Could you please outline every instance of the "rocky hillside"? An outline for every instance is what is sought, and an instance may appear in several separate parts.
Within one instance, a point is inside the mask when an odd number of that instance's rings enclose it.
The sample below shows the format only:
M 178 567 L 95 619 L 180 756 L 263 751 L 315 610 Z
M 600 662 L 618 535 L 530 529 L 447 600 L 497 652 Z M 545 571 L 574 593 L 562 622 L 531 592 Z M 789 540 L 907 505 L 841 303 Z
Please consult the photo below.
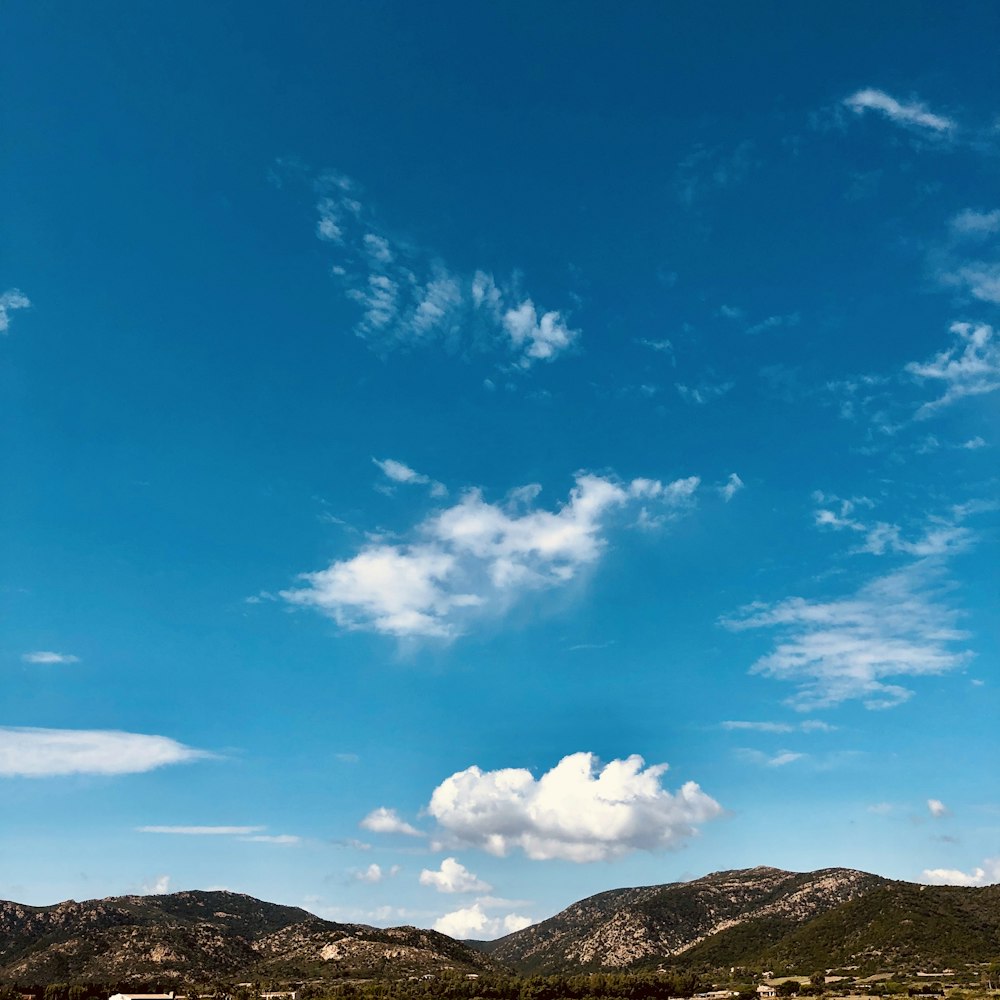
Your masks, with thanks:
M 800 971 L 853 963 L 883 968 L 901 964 L 991 960 L 1000 956 L 1000 887 L 968 889 L 911 885 L 848 869 L 831 869 L 802 874 L 767 868 L 721 872 L 691 882 L 614 890 L 579 901 L 550 919 L 479 947 L 520 972 L 551 973 L 579 970 L 638 970 L 666 964 L 692 968 L 792 966 Z
M 191 891 L 159 896 L 129 896 L 82 902 L 69 901 L 45 908 L 0 901 L 0 982 L 148 981 L 208 982 L 223 979 L 279 979 L 412 974 L 432 972 L 448 967 L 472 972 L 493 969 L 493 960 L 442 934 L 410 927 L 386 929 L 325 921 L 301 909 L 268 903 L 238 893 Z

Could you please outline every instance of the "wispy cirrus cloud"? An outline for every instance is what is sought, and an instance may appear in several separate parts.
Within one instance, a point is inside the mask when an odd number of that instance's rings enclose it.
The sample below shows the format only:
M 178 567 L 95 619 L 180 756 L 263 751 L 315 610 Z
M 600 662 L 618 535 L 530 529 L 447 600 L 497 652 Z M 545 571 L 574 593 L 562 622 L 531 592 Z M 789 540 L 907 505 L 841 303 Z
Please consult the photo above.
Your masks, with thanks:
M 756 604 L 720 622 L 731 631 L 766 629 L 778 635 L 774 649 L 754 662 L 751 672 L 792 684 L 797 691 L 785 702 L 800 712 L 827 708 L 858 699 L 869 709 L 890 708 L 908 699 L 913 692 L 895 681 L 906 678 L 941 674 L 958 669 L 968 662 L 972 653 L 955 647 L 969 636 L 957 626 L 961 614 L 950 603 L 950 588 L 939 562 L 926 558 L 868 582 L 850 596 L 824 601 L 795 597 L 772 604 Z
M 75 664 L 80 662 L 80 658 L 75 655 L 51 651 L 41 650 L 24 653 L 21 658 L 23 662 L 41 665 L 62 665 Z
M 424 474 L 420 473 L 403 463 L 391 458 L 381 459 L 372 458 L 373 462 L 391 483 L 406 485 L 424 485 L 428 487 L 432 496 L 437 497 L 446 496 L 448 492 L 447 487 Z
M 755 335 L 782 328 L 789 328 L 797 326 L 800 321 L 800 314 L 796 312 L 788 314 L 776 314 L 768 316 L 764 319 L 748 327 L 744 332 L 749 335 Z
M 767 721 L 751 721 L 729 720 L 720 724 L 723 729 L 734 731 L 747 731 L 777 734 L 787 734 L 797 732 L 830 732 L 835 731 L 837 727 L 820 720 L 805 720 L 795 723 Z
M 927 263 L 931 275 L 943 288 L 956 290 L 971 305 L 982 303 L 989 305 L 1000 304 L 1000 245 L 997 240 L 1000 233 L 1000 210 L 970 209 L 960 211 L 950 218 L 944 236 L 927 250 Z M 951 328 L 953 333 L 962 333 L 957 324 Z M 964 324 L 974 330 L 982 324 Z
M 805 759 L 809 756 L 802 752 L 787 750 L 780 750 L 776 753 L 765 753 L 756 749 L 742 748 L 738 755 L 744 760 L 755 765 L 773 768 L 779 768 Z
M 649 851 L 679 847 L 697 834 L 699 825 L 722 816 L 723 808 L 694 782 L 687 782 L 674 794 L 663 788 L 661 783 L 667 764 L 647 765 L 638 754 L 602 765 L 593 753 L 572 753 L 538 778 L 524 767 L 485 771 L 475 766 L 449 776 L 434 790 L 427 811 L 439 824 L 441 842 L 470 845 L 501 857 L 517 849 L 533 860 L 561 859 L 581 863 L 612 859 L 640 850 Z
M 947 513 L 927 518 L 916 531 L 906 531 L 901 525 L 881 520 L 870 520 L 861 512 L 861 508 L 870 509 L 876 505 L 867 497 L 842 498 L 817 491 L 812 497 L 818 506 L 814 511 L 814 522 L 818 528 L 836 531 L 849 530 L 857 535 L 859 543 L 852 551 L 856 554 L 884 555 L 889 554 L 902 554 L 920 558 L 949 556 L 965 550 L 971 545 L 975 537 L 974 533 L 961 522 L 977 509 L 955 504 Z
M 902 101 L 881 90 L 874 88 L 863 88 L 844 99 L 844 105 L 856 114 L 860 115 L 869 112 L 875 113 L 898 125 L 931 134 L 948 135 L 957 129 L 957 123 L 949 117 L 930 111 L 924 103 L 915 99 Z
M 416 637 L 450 639 L 460 635 L 477 616 L 502 614 L 528 593 L 564 586 L 599 560 L 613 516 L 631 510 L 639 527 L 656 527 L 679 516 L 692 505 L 701 480 L 693 476 L 667 483 L 651 479 L 635 479 L 626 483 L 604 476 L 580 472 L 566 502 L 554 510 L 543 509 L 534 504 L 541 487 L 533 485 L 514 490 L 501 503 L 488 503 L 479 489 L 468 489 L 457 503 L 435 512 L 416 526 L 407 542 L 372 541 L 351 557 L 333 562 L 327 569 L 301 575 L 304 586 L 280 592 L 289 604 L 316 609 L 334 619 L 342 628 L 367 630 L 403 638 Z
M 12 313 L 18 310 L 29 308 L 31 303 L 27 296 L 18 289 L 12 288 L 0 294 L 0 335 L 8 334 L 12 318 Z
M 499 350 L 516 368 L 527 369 L 539 362 L 552 361 L 572 348 L 579 339 L 579 331 L 573 328 L 563 310 L 542 308 L 522 289 L 517 275 L 502 281 L 483 268 L 466 274 L 451 268 L 429 250 L 392 237 L 363 202 L 359 185 L 344 175 L 329 170 L 316 180 L 316 236 L 336 252 L 331 272 L 347 296 L 362 312 L 354 332 L 379 351 L 436 344 L 456 351 Z
M 263 826 L 224 826 L 174 825 L 148 825 L 135 828 L 137 832 L 145 833 L 187 836 L 228 836 L 251 835 L 267 828 Z
M 168 765 L 192 762 L 210 757 L 209 753 L 186 746 L 168 737 L 107 730 L 82 730 L 17 727 L 0 727 L 0 777 L 49 777 L 75 775 L 118 775 L 142 773 Z
M 699 145 L 680 161 L 675 171 L 675 183 L 678 200 L 685 206 L 692 207 L 713 194 L 741 185 L 761 163 L 753 142 L 745 140 L 732 147 L 713 147 Z
M 283 845 L 294 845 L 302 842 L 298 835 L 284 834 L 267 834 L 263 832 L 268 827 L 261 825 L 146 825 L 135 828 L 138 833 L 191 837 L 221 837 L 234 838 L 244 842 Z
M 745 484 L 739 475 L 734 472 L 729 475 L 726 482 L 716 488 L 725 502 L 729 502 L 740 492 L 745 488 Z
M 905 367 L 906 372 L 921 382 L 928 382 L 941 386 L 944 391 L 935 400 L 923 403 L 915 413 L 918 420 L 926 419 L 945 407 L 963 398 L 988 394 L 1000 389 L 1000 340 L 992 327 L 986 324 L 954 323 L 949 330 L 956 338 L 955 343 L 926 361 L 909 363 Z M 1000 267 L 997 269 L 996 301 L 1000 302 Z
M 686 402 L 700 405 L 704 405 L 725 395 L 732 389 L 735 383 L 730 381 L 716 383 L 702 382 L 694 386 L 679 383 L 675 383 L 675 388 L 682 399 Z

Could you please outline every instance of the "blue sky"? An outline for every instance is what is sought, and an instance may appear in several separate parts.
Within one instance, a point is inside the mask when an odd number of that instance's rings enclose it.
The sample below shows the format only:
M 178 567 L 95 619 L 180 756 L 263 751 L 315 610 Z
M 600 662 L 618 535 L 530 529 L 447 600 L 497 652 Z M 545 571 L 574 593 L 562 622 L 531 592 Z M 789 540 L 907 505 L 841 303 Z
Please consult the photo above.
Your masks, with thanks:
M 0 845 L 0 897 L 28 902 L 222 886 L 345 919 L 434 926 L 459 936 L 496 937 L 595 891 L 765 863 L 799 870 L 845 865 L 904 879 L 982 884 L 1000 879 L 1000 790 L 997 786 L 997 459 L 1000 389 L 997 9 L 991 4 L 842 5 L 825 10 L 742 4 L 607 5 L 315 4 L 44 4 L 12 2 L 4 10 L 0 387 L 3 453 L 0 681 Z

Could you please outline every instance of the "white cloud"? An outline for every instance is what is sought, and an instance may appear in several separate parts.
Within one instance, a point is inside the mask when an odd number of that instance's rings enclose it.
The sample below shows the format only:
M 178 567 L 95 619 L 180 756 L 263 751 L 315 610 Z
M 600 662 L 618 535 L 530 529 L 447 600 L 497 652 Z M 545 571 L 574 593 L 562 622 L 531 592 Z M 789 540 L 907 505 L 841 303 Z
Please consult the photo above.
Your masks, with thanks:
M 503 326 L 516 349 L 522 352 L 521 366 L 526 367 L 534 360 L 550 360 L 570 346 L 578 336 L 578 331 L 570 330 L 558 311 L 548 311 L 538 318 L 533 302 L 529 299 L 506 311 L 503 318 Z
M 67 654 L 50 651 L 34 651 L 23 654 L 21 658 L 24 662 L 35 664 L 51 665 L 62 664 L 74 664 L 80 662 L 79 657 L 71 654 Z
M 514 913 L 510 913 L 502 917 L 489 917 L 479 902 L 478 902 L 469 907 L 459 909 L 441 916 L 433 925 L 434 930 L 460 940 L 470 939 L 490 940 L 526 928 L 535 922 L 529 917 Z
M 724 501 L 728 503 L 740 491 L 745 488 L 745 484 L 738 474 L 734 472 L 730 474 L 726 482 L 717 488 Z
M 286 846 L 296 845 L 301 843 L 301 839 L 298 835 L 283 834 L 271 835 L 258 834 L 238 838 L 244 842 L 261 843 Z
M 749 335 L 754 335 L 782 327 L 793 327 L 797 326 L 800 320 L 800 316 L 798 312 L 784 315 L 772 315 L 746 329 L 745 333 Z
M 345 295 L 362 309 L 355 332 L 378 349 L 439 343 L 453 349 L 500 349 L 513 356 L 517 367 L 527 368 L 539 361 L 551 361 L 569 349 L 580 336 L 558 310 L 536 310 L 533 299 L 520 293 L 516 278 L 499 285 L 492 275 L 479 269 L 465 274 L 452 271 L 433 252 L 392 238 L 359 200 L 357 185 L 347 177 L 331 172 L 320 177 L 316 184 L 318 190 L 316 236 L 338 250 L 338 257 L 330 272 L 342 283 Z
M 673 347 L 671 341 L 664 339 L 656 340 L 645 338 L 637 339 L 637 343 L 657 353 L 673 354 Z
M 502 857 L 517 848 L 533 860 L 562 859 L 577 862 L 591 862 L 623 856 L 636 850 L 652 850 L 678 847 L 697 833 L 697 825 L 723 815 L 722 807 L 691 781 L 672 794 L 661 787 L 660 779 L 667 769 L 667 764 L 646 766 L 638 754 L 601 766 L 594 754 L 583 752 L 569 755 L 536 780 L 527 769 L 511 768 L 485 772 L 474 766 L 450 776 L 434 790 L 428 809 L 444 832 L 443 840 L 466 844 Z
M 775 768 L 782 767 L 806 758 L 807 754 L 788 750 L 781 750 L 774 754 L 767 754 L 758 750 L 743 748 L 738 755 L 745 760 L 756 765 Z
M 146 772 L 166 765 L 189 762 L 211 756 L 205 752 L 191 748 L 167 737 L 103 730 L 81 730 L 16 727 L 0 727 L 0 777 L 22 776 L 27 777 L 62 776 L 76 774 L 92 774 L 115 775 Z
M 137 832 L 146 833 L 191 836 L 249 836 L 263 831 L 267 827 L 261 826 L 189 826 L 167 825 L 138 826 Z
M 849 597 L 827 601 L 810 601 L 798 596 L 772 605 L 755 605 L 745 609 L 741 615 L 721 621 L 729 630 L 772 629 L 779 635 L 774 650 L 755 662 L 751 672 L 794 684 L 797 690 L 787 703 L 801 711 L 830 707 L 856 698 L 872 709 L 892 707 L 908 699 L 913 692 L 888 680 L 939 674 L 959 668 L 968 661 L 970 654 L 954 650 L 953 645 L 967 636 L 957 628 L 958 612 L 947 603 L 947 587 L 941 582 L 939 570 L 927 559 L 896 572 L 876 578 Z
M 12 313 L 17 310 L 31 307 L 31 301 L 15 287 L 0 294 L 0 335 L 5 334 L 9 331 Z
M 967 549 L 974 537 L 973 533 L 959 523 L 974 510 L 952 509 L 949 517 L 936 516 L 928 519 L 917 536 L 906 538 L 901 526 L 883 521 L 867 522 L 860 517 L 857 511 L 858 505 L 875 506 L 868 498 L 843 499 L 817 492 L 813 498 L 822 505 L 814 511 L 814 523 L 820 528 L 836 530 L 848 529 L 864 537 L 859 545 L 851 551 L 855 554 L 883 555 L 889 553 L 910 555 L 919 558 L 950 555 Z
M 733 387 L 735 383 L 730 381 L 721 383 L 701 383 L 697 386 L 691 386 L 675 383 L 678 393 L 685 402 L 703 405 L 728 393 Z
M 867 111 L 875 111 L 897 124 L 908 127 L 914 127 L 939 134 L 949 133 L 956 128 L 956 123 L 947 117 L 933 113 L 927 109 L 925 105 L 918 101 L 902 102 L 880 90 L 872 88 L 866 88 L 858 91 L 845 99 L 844 104 L 857 114 L 861 114 Z
M 700 482 L 696 476 L 669 483 L 641 478 L 628 483 L 580 472 L 566 502 L 552 512 L 534 505 L 540 486 L 529 486 L 513 491 L 503 503 L 489 504 L 478 489 L 468 490 L 457 503 L 431 515 L 415 528 L 411 542 L 372 541 L 351 558 L 335 561 L 327 569 L 301 575 L 304 587 L 282 591 L 280 596 L 291 604 L 318 609 L 346 629 L 363 629 L 401 637 L 453 638 L 463 632 L 466 621 L 477 615 L 503 613 L 528 592 L 565 585 L 598 560 L 604 548 L 608 523 L 617 510 L 637 509 L 639 525 L 653 526 L 676 516 L 691 505 Z
M 162 895 L 168 893 L 171 880 L 170 875 L 161 875 L 156 877 L 152 883 L 143 885 L 142 890 L 144 894 L 155 895 Z
M 359 826 L 372 832 L 386 834 L 401 834 L 409 836 L 424 836 L 421 832 L 402 819 L 393 808 L 379 807 L 368 814 L 360 821 Z
M 428 485 L 432 496 L 439 497 L 447 495 L 447 488 L 442 484 L 431 479 L 427 475 L 419 473 L 405 464 L 396 460 L 388 458 L 383 460 L 372 458 L 374 463 L 391 482 L 409 485 Z
M 1000 857 L 985 859 L 981 866 L 976 868 L 970 873 L 954 869 L 925 869 L 922 874 L 924 881 L 933 884 L 942 884 L 974 887 L 994 884 L 1000 882 Z
M 987 394 L 1000 388 L 1000 342 L 991 326 L 984 324 L 954 323 L 949 330 L 959 339 L 952 347 L 940 352 L 928 361 L 910 363 L 905 366 L 906 372 L 920 380 L 940 384 L 944 391 L 937 399 L 923 404 L 917 411 L 916 419 L 925 419 L 944 407 L 964 397 Z M 1000 270 L 998 270 L 996 299 L 1000 303 Z
M 485 882 L 469 871 L 454 857 L 448 857 L 442 861 L 439 870 L 435 871 L 427 869 L 422 870 L 419 877 L 420 885 L 430 886 L 442 893 L 491 892 L 492 886 Z
M 1000 233 L 1000 209 L 986 212 L 969 209 L 965 209 L 954 216 L 949 223 L 952 233 L 961 238 L 973 239 Z
M 927 800 L 928 810 L 933 818 L 941 818 L 949 814 L 949 810 L 941 800 L 931 798 Z
M 835 731 L 837 727 L 819 720 L 805 720 L 795 723 L 760 721 L 725 721 L 721 723 L 722 728 L 729 730 L 762 732 L 776 734 L 785 734 L 795 732 L 830 732 Z
M 383 869 L 378 863 L 372 863 L 367 868 L 354 871 L 352 876 L 354 880 L 375 884 L 382 882 L 385 878 L 394 876 L 400 871 L 399 866 L 395 865 L 388 869 Z
M 959 447 L 965 450 L 977 450 L 987 446 L 987 442 L 982 437 L 978 435 L 963 442 Z

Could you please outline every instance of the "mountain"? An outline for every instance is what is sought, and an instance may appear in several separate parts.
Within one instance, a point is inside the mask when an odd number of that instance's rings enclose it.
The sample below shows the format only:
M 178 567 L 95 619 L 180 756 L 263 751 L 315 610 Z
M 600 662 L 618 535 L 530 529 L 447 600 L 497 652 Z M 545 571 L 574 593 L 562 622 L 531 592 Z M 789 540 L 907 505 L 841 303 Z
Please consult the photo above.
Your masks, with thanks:
M 433 973 L 446 968 L 475 972 L 491 971 L 497 966 L 488 956 L 437 932 L 408 927 L 385 929 L 326 921 L 301 909 L 265 902 L 246 895 L 224 891 L 195 891 L 156 896 L 129 896 L 37 907 L 0 901 L 0 982 L 66 982 L 193 981 L 322 978 Z
M 453 970 L 468 973 L 571 974 L 592 971 L 644 971 L 665 967 L 697 973 L 739 966 L 751 972 L 769 969 L 800 973 L 856 965 L 859 972 L 930 969 L 1000 960 L 1000 885 L 981 888 L 914 885 L 844 868 L 797 874 L 769 867 L 716 873 L 690 882 L 611 890 L 574 903 L 556 916 L 493 942 L 462 943 L 437 932 L 409 927 L 385 929 L 326 921 L 301 909 L 264 902 L 239 893 L 190 891 L 158 896 L 130 896 L 36 907 L 0 901 L 0 983 L 93 982 L 179 984 L 262 980 L 282 982 L 348 977 L 395 978 Z
M 550 919 L 494 941 L 477 943 L 488 954 L 522 973 L 565 973 L 573 971 L 640 970 L 666 965 L 691 969 L 742 966 L 754 969 L 789 968 L 799 972 L 848 965 L 880 970 L 916 965 L 940 968 L 959 961 L 988 961 L 1000 958 L 1000 886 L 977 888 L 914 885 L 848 869 L 828 869 L 810 873 L 796 873 L 763 867 L 716 873 L 691 882 L 612 890 L 577 902 Z

